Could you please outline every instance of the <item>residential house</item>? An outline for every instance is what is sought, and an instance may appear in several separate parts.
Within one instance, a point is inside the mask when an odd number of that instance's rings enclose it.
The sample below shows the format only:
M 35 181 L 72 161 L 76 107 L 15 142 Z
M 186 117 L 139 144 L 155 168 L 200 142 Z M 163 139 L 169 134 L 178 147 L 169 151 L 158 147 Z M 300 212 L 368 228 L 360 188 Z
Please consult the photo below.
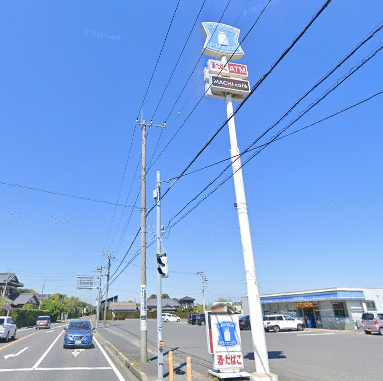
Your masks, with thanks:
M 194 308 L 194 303 L 195 299 L 187 296 L 184 297 L 178 300 L 179 304 L 180 302 L 181 307 L 190 308 Z
M 24 284 L 19 282 L 19 281 L 15 273 L 0 273 L 0 283 L 1 295 L 4 297 L 11 299 L 16 296 L 17 296 L 16 289 L 24 286 Z
M 34 308 L 38 308 L 40 304 L 37 295 L 36 295 L 32 293 L 21 293 L 14 299 L 13 299 L 11 304 L 13 308 L 21 308 L 25 305 L 30 305 Z
M 177 299 L 166 298 L 162 298 L 162 311 L 165 312 L 176 312 L 181 305 L 178 301 Z M 150 310 L 157 310 L 157 298 L 147 299 L 147 309 Z

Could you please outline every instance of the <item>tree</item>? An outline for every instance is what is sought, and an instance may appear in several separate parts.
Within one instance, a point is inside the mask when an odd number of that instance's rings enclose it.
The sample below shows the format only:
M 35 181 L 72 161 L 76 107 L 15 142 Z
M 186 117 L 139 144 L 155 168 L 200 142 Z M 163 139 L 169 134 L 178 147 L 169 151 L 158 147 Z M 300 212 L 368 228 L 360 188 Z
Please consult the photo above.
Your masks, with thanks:
M 168 298 L 169 299 L 170 298 L 168 294 L 162 294 L 162 297 L 163 299 Z
M 150 299 L 157 299 L 157 295 L 156 294 L 152 294 L 149 298 Z

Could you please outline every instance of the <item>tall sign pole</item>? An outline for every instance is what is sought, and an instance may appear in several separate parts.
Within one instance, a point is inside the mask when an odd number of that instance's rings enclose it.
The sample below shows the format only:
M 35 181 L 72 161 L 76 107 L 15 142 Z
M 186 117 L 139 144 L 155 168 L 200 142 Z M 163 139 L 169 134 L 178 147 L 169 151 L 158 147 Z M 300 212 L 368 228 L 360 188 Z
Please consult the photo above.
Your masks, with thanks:
M 147 363 L 147 310 L 146 287 L 146 216 L 147 212 L 146 207 L 146 129 L 147 125 L 145 120 L 143 118 L 143 113 L 141 109 L 141 121 L 136 120 L 136 124 L 141 125 L 142 133 L 142 161 L 141 184 L 141 286 L 140 295 L 141 293 L 140 318 L 141 346 L 140 359 L 142 363 Z M 152 121 L 147 126 L 154 127 L 159 127 L 166 128 L 166 122 L 162 125 L 154 125 Z
M 243 65 L 228 63 L 226 58 L 241 59 L 244 53 L 238 42 L 240 30 L 227 25 L 208 22 L 201 25 L 201 32 L 205 38 L 204 53 L 216 57 L 221 57 L 221 61 L 209 60 L 208 67 L 204 70 L 205 80 L 209 81 L 205 86 L 207 96 L 225 99 L 226 103 L 231 150 L 230 149 L 236 199 L 246 280 L 246 284 L 249 307 L 255 366 L 256 372 L 251 374 L 250 379 L 256 381 L 278 381 L 278 376 L 270 373 L 263 321 L 263 317 L 258 284 L 255 267 L 244 184 L 241 166 L 240 154 L 237 141 L 233 111 L 233 100 L 242 101 L 250 91 L 250 86 L 248 82 L 238 78 L 247 78 L 247 67 Z

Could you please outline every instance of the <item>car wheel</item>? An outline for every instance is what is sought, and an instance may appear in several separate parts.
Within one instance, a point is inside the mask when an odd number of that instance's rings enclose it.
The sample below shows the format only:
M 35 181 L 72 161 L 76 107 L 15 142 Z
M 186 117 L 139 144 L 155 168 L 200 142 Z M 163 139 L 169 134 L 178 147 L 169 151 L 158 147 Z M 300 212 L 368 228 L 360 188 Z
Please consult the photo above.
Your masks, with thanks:
M 278 333 L 280 330 L 280 328 L 277 324 L 276 327 L 275 325 L 273 329 L 274 331 L 274 332 Z
M 269 329 L 265 328 L 265 332 L 269 332 Z
M 15 340 L 16 338 L 16 328 L 12 337 L 12 340 Z
M 302 324 L 298 324 L 297 326 L 297 330 L 299 331 L 303 331 L 304 330 L 304 326 Z
M 67 347 L 64 343 L 63 345 L 63 349 L 67 349 Z
M 383 327 L 380 327 L 379 330 L 379 334 L 382 335 L 383 335 Z
M 4 339 L 5 342 L 8 342 L 9 340 L 9 335 L 10 337 L 9 332 L 8 330 L 6 337 Z
M 371 331 L 365 331 L 366 334 L 371 334 Z

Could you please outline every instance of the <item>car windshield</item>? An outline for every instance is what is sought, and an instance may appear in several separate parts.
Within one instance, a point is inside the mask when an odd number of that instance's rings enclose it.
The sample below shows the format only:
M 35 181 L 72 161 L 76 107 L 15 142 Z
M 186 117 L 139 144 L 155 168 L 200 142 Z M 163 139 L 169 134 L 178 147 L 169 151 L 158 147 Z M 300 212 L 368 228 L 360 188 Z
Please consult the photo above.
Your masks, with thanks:
M 4 318 L 0 318 L 0 325 L 4 324 L 5 320 Z
M 68 328 L 70 330 L 91 330 L 91 326 L 90 322 L 71 322 Z

